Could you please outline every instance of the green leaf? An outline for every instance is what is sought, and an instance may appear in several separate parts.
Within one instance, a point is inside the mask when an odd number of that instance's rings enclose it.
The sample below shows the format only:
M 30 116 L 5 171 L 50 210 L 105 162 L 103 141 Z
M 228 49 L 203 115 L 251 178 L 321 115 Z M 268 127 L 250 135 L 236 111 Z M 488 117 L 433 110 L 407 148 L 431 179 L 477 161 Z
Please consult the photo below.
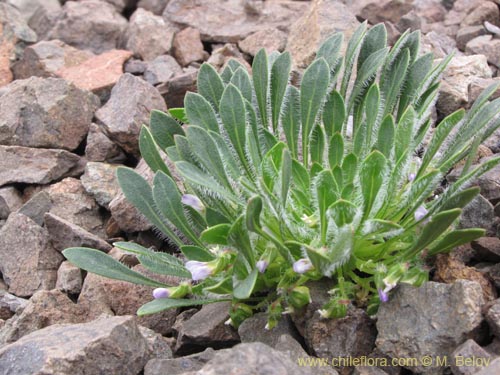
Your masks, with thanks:
M 412 148 L 410 147 L 413 143 L 414 130 L 413 128 L 415 124 L 416 120 L 416 115 L 414 110 L 412 106 L 409 106 L 401 118 L 396 130 L 395 139 L 395 151 L 396 159 L 394 160 L 399 160 L 405 151 L 406 151 Z
M 390 159 L 394 148 L 395 127 L 394 123 L 394 119 L 392 115 L 387 115 L 382 122 L 379 128 L 378 137 L 377 142 L 375 148 L 381 152 L 387 159 Z
M 233 274 L 233 296 L 238 299 L 242 299 L 243 300 L 249 298 L 254 290 L 257 279 L 258 273 L 258 269 L 254 268 L 248 275 L 248 276 L 243 279 L 239 279 L 237 273 Z
M 365 107 L 366 129 L 367 134 L 366 141 L 366 150 L 369 151 L 373 144 L 373 132 L 377 130 L 378 123 L 379 119 L 380 107 L 380 92 L 377 84 L 373 84 L 368 91 L 365 98 Z
M 170 108 L 168 111 L 171 116 L 182 123 L 187 123 L 187 119 L 186 115 L 185 110 L 184 108 Z
M 289 150 L 286 148 L 283 150 L 281 168 L 281 196 L 283 208 L 284 206 L 285 208 L 292 177 L 292 159 Z
M 179 299 L 163 298 L 161 299 L 156 299 L 143 305 L 139 308 L 137 312 L 138 316 L 143 316 L 160 312 L 170 309 L 196 306 L 214 303 L 225 301 L 230 301 L 230 299 Z
M 312 133 L 310 141 L 310 147 L 311 161 L 314 163 L 322 164 L 324 160 L 325 138 L 324 133 L 321 126 L 316 125 Z
M 292 180 L 297 187 L 306 192 L 308 192 L 310 187 L 310 179 L 309 174 L 304 166 L 295 160 L 292 160 Z
M 174 138 L 175 134 L 184 135 L 184 132 L 180 124 L 174 119 L 165 113 L 158 110 L 152 110 L 150 117 L 150 127 L 152 135 L 155 141 L 160 147 L 163 151 L 168 147 L 175 145 Z
M 428 257 L 434 255 L 441 253 L 446 253 L 461 245 L 465 244 L 484 236 L 486 234 L 486 230 L 477 228 L 473 228 L 471 229 L 456 230 L 449 233 L 440 241 L 436 244 L 431 247 L 427 253 Z
M 319 173 L 314 182 L 315 186 L 315 193 L 316 203 L 320 220 L 321 240 L 322 244 L 326 242 L 327 222 L 327 209 L 338 199 L 338 195 L 331 189 L 335 184 L 335 183 L 331 170 L 324 170 L 323 172 Z
M 386 48 L 387 44 L 387 32 L 384 23 L 379 23 L 371 28 L 367 31 L 360 50 L 357 63 L 359 72 L 363 64 L 368 58 L 371 55 L 375 52 L 380 50 Z
M 231 79 L 230 83 L 239 89 L 243 97 L 250 102 L 252 101 L 253 89 L 250 77 L 246 69 L 242 67 L 237 69 Z
M 413 101 L 416 95 L 418 89 L 424 80 L 427 75 L 432 69 L 433 57 L 432 53 L 429 53 L 422 56 L 413 63 L 408 70 L 407 77 L 404 84 L 404 88 L 401 93 L 399 104 L 398 115 L 398 120 L 406 110 L 406 109 Z
M 288 83 L 292 64 L 292 61 L 289 52 L 285 52 L 278 57 L 272 66 L 271 71 L 271 100 L 272 122 L 273 131 L 275 134 L 278 128 L 281 109 Z
M 444 211 L 456 208 L 463 208 L 469 204 L 480 192 L 481 189 L 478 187 L 471 187 L 471 188 L 459 191 L 442 202 L 442 204 L 440 207 L 440 211 Z
M 183 255 L 189 260 L 199 261 L 204 262 L 209 262 L 215 259 L 216 258 L 211 252 L 206 249 L 202 247 L 196 246 L 187 245 L 180 248 Z
M 298 158 L 298 150 L 300 127 L 300 104 L 299 100 L 300 94 L 297 88 L 289 85 L 287 92 L 287 99 L 285 102 L 281 120 L 287 143 L 293 158 L 297 160 Z
M 158 150 L 158 147 L 153 138 L 148 128 L 144 125 L 143 125 L 140 132 L 139 139 L 139 147 L 141 155 L 153 172 L 161 171 L 170 176 L 171 176 L 170 171 L 163 160 Z
M 203 231 L 200 235 L 200 240 L 206 243 L 210 244 L 214 244 L 227 245 L 228 243 L 227 239 L 231 225 L 226 223 L 222 223 L 210 227 Z
M 182 265 L 178 265 L 176 264 L 159 262 L 157 257 L 150 256 L 146 255 L 140 255 L 136 257 L 139 260 L 140 264 L 153 273 L 159 275 L 163 275 L 172 276 L 191 279 L 191 273 Z
M 228 241 L 229 245 L 234 246 L 242 255 L 250 265 L 255 265 L 254 252 L 248 235 L 248 231 L 244 223 L 245 217 L 242 215 L 235 221 L 230 230 L 228 236 Z
M 246 214 L 246 226 L 249 231 L 257 233 L 261 231 L 260 219 L 260 215 L 262 210 L 262 200 L 260 196 L 254 196 L 248 200 Z
M 211 104 L 202 96 L 196 93 L 187 92 L 185 97 L 184 102 L 186 113 L 187 118 L 190 125 L 197 125 L 202 127 L 206 130 L 211 130 L 219 134 L 219 125 L 213 108 Z
M 352 153 L 351 153 L 345 156 L 342 164 L 342 168 L 344 176 L 343 175 L 344 184 L 346 185 L 350 184 L 354 182 L 354 179 L 357 173 L 358 163 L 358 159 L 356 155 Z
M 347 224 L 351 224 L 359 210 L 355 204 L 351 202 L 341 199 L 339 199 L 328 208 L 328 216 L 332 218 L 335 223 L 336 227 L 341 227 Z
M 268 128 L 268 98 L 269 76 L 269 68 L 267 55 L 265 49 L 261 48 L 255 56 L 253 61 L 252 68 L 252 74 L 254 87 L 262 125 L 264 128 Z
M 329 75 L 329 69 L 328 65 L 324 59 L 317 59 L 305 71 L 301 82 L 300 95 L 300 100 L 302 127 L 302 147 L 303 151 L 304 165 L 308 166 L 309 138 L 315 124 L 328 89 L 330 76 Z
M 328 156 L 330 168 L 332 169 L 336 166 L 340 166 L 342 164 L 344 152 L 344 143 L 342 135 L 340 133 L 336 133 L 332 138 L 331 136 L 330 142 Z
M 179 259 L 172 255 L 164 252 L 154 251 L 148 248 L 146 248 L 136 243 L 130 242 L 116 242 L 112 245 L 126 252 L 134 254 L 139 255 L 155 258 L 157 262 L 170 264 L 176 266 L 183 266 L 183 262 Z M 190 274 L 187 276 L 190 277 Z
M 384 182 L 386 173 L 387 161 L 383 154 L 377 151 L 373 151 L 365 160 L 362 164 L 360 174 L 360 181 L 361 189 L 364 201 L 364 211 L 365 215 L 369 215 L 377 199 L 378 194 Z
M 330 69 L 336 68 L 339 60 L 340 60 L 340 53 L 342 46 L 343 42 L 343 38 L 344 38 L 342 33 L 335 33 L 324 41 L 316 53 L 316 59 L 324 58 L 330 67 Z
M 167 285 L 151 279 L 129 268 L 108 255 L 98 250 L 81 247 L 74 247 L 63 250 L 63 256 L 74 265 L 86 271 L 109 278 L 134 283 L 134 284 L 145 285 L 155 287 L 164 287 L 169 285 Z
M 392 67 L 389 71 L 389 75 L 385 81 L 383 81 L 381 92 L 384 98 L 385 108 L 384 114 L 392 114 L 395 106 L 400 95 L 410 62 L 410 51 L 406 47 L 398 56 Z
M 200 94 L 211 103 L 213 104 L 218 111 L 219 105 L 224 89 L 224 84 L 221 78 L 215 69 L 211 65 L 207 63 L 203 63 L 199 71 L 197 80 L 198 92 Z
M 333 90 L 328 98 L 324 108 L 323 115 L 323 122 L 326 134 L 330 138 L 334 134 L 338 132 L 342 133 L 343 129 L 343 125 L 346 119 L 346 110 L 344 100 L 338 91 Z
M 345 60 L 344 74 L 341 85 L 340 93 L 343 98 L 346 98 L 347 90 L 351 81 L 351 76 L 353 71 L 353 67 L 357 56 L 363 40 L 366 34 L 367 26 L 367 22 L 365 21 L 358 27 L 351 37 L 346 50 L 345 57 L 344 62 Z

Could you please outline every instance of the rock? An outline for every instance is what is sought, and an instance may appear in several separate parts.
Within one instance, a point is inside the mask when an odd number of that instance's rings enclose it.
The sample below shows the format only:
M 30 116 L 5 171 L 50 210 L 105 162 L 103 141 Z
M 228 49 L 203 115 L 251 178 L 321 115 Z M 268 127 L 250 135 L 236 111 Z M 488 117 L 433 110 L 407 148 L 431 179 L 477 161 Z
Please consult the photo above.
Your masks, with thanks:
M 29 302 L 26 299 L 20 298 L 3 290 L 0 289 L 0 319 L 7 320 L 11 318 L 15 313 L 21 313 Z
M 497 26 L 500 26 L 500 12 L 497 4 L 491 1 L 482 1 L 474 10 L 465 17 L 461 23 L 461 26 L 484 25 L 485 20 Z
M 205 50 L 201 41 L 200 32 L 196 29 L 189 26 L 175 35 L 173 42 L 173 54 L 180 65 L 186 66 L 194 62 L 206 60 L 209 54 Z
M 387 21 L 397 24 L 402 17 L 412 10 L 412 6 L 411 2 L 394 0 L 383 0 L 381 1 L 371 1 L 359 11 L 359 15 L 362 19 L 367 20 L 372 24 L 375 24 Z
M 88 247 L 98 249 L 107 252 L 113 247 L 107 243 L 107 242 L 78 226 L 49 212 L 45 214 L 45 226 L 48 230 L 51 244 L 57 251 L 61 252 L 67 248 L 72 247 Z
M 124 11 L 128 11 L 136 6 L 137 0 L 103 0 L 106 2 L 112 4 L 119 13 L 123 13 Z
M 143 337 L 146 339 L 149 353 L 151 353 L 151 357 L 154 359 L 172 359 L 172 351 L 171 351 L 168 339 L 164 337 L 160 334 L 152 330 L 142 326 L 138 326 Z
M 466 44 L 470 41 L 479 36 L 486 35 L 487 33 L 486 29 L 481 25 L 476 25 L 474 26 L 466 26 L 459 29 L 456 36 L 457 46 L 461 51 L 466 51 Z
M 171 49 L 176 29 L 172 24 L 161 17 L 139 7 L 131 17 L 129 26 L 125 36 L 126 42 L 126 49 L 133 51 L 136 56 L 140 57 L 144 60 L 152 60 L 161 55 L 168 54 Z
M 89 375 L 108 374 L 137 375 L 151 357 L 146 339 L 142 335 L 134 317 L 128 316 L 104 318 L 88 323 L 78 324 L 57 324 L 32 333 L 15 342 L 0 349 L 0 372 L 6 375 L 23 374 L 39 375 L 46 374 L 85 374 Z
M 451 364 L 451 369 L 454 375 L 472 375 L 478 372 L 479 366 L 475 365 L 470 366 L 463 363 L 465 359 L 470 359 L 475 358 L 485 360 L 491 359 L 491 355 L 487 351 L 482 348 L 473 340 L 469 339 L 455 349 L 450 358 L 455 359 Z
M 348 311 L 347 317 L 336 319 L 325 319 L 321 318 L 318 312 L 315 312 L 311 319 L 306 321 L 305 336 L 304 336 L 308 349 L 318 357 L 323 358 L 337 358 L 359 357 L 370 354 L 373 350 L 376 336 L 375 322 L 361 309 L 353 308 Z
M 490 35 L 482 35 L 484 36 L 479 36 L 469 41 L 466 45 L 465 52 L 469 54 L 485 55 L 488 62 L 500 68 L 500 54 L 497 49 L 500 48 L 500 39 L 495 39 Z
M 146 69 L 147 65 L 147 63 L 141 60 L 136 59 L 132 58 L 125 63 L 124 70 L 127 74 L 128 73 L 135 75 L 142 75 Z
M 288 335 L 295 338 L 297 335 L 294 327 L 288 316 L 284 316 L 278 323 L 277 326 L 270 330 L 265 329 L 267 322 L 267 314 L 263 313 L 258 313 L 242 322 L 238 329 L 238 334 L 242 342 L 261 342 L 275 348 L 280 341 L 281 335 Z
M 488 33 L 498 37 L 500 34 L 500 27 L 497 26 L 487 21 L 484 22 L 484 27 Z
M 479 7 L 483 0 L 454 0 L 452 9 L 445 15 L 444 25 L 449 27 L 456 25 L 461 24 L 465 17 L 476 8 Z
M 52 204 L 50 213 L 70 222 L 101 238 L 105 238 L 103 219 L 99 211 L 99 207 L 93 198 L 85 192 L 83 186 L 79 180 L 72 178 L 66 178 L 60 182 L 51 186 L 46 190 L 49 194 Z
M 304 68 L 310 64 L 315 56 L 317 50 L 323 41 L 336 32 L 344 32 L 344 43 L 342 49 L 342 54 L 345 50 L 347 42 L 351 37 L 353 33 L 360 24 L 348 7 L 334 0 L 313 0 L 309 10 L 304 12 L 301 18 L 295 22 L 292 26 L 289 34 L 286 48 L 292 55 L 295 66 L 300 68 Z
M 4 2 L 16 8 L 20 13 L 25 21 L 28 22 L 38 9 L 42 7 L 54 11 L 60 10 L 61 6 L 58 0 L 5 0 Z
M 88 273 L 84 281 L 82 289 L 78 299 L 78 305 L 85 310 L 89 319 L 94 319 L 102 315 L 136 315 L 138 308 L 153 299 L 152 292 L 154 288 L 146 286 L 133 284 L 122 281 L 110 279 L 90 273 Z M 165 335 L 171 333 L 171 329 L 178 312 L 176 308 L 159 313 L 145 316 L 138 318 L 138 323 L 157 332 Z M 178 280 L 174 278 L 165 276 L 161 280 L 170 285 L 178 285 Z M 151 273 L 145 270 L 141 265 L 133 267 L 134 270 L 151 277 Z
M 189 91 L 196 92 L 197 88 L 196 84 L 197 80 L 198 70 L 196 69 L 186 69 L 186 72 L 173 77 L 166 82 L 162 84 L 160 84 L 156 87 L 167 103 L 167 107 L 172 108 L 183 107 L 185 94 Z
M 451 285 L 429 282 L 418 288 L 402 283 L 391 296 L 390 301 L 381 305 L 379 309 L 377 322 L 378 334 L 376 342 L 378 348 L 385 354 L 393 358 L 421 358 L 426 355 L 436 358 L 438 356 L 450 356 L 454 349 L 467 338 L 471 338 L 482 322 L 481 308 L 484 303 L 480 285 L 474 282 L 459 280 Z M 438 371 L 439 367 L 437 363 L 428 367 L 418 366 L 412 367 L 412 371 L 421 372 Z
M 496 166 L 484 174 L 480 176 L 476 182 L 481 189 L 481 195 L 488 200 L 493 204 L 495 204 L 500 201 L 500 166 Z M 481 159 L 481 162 L 487 161 L 490 158 Z
M 435 263 L 436 269 L 433 280 L 446 283 L 451 284 L 459 280 L 467 280 L 477 282 L 481 287 L 485 301 L 489 301 L 494 300 L 497 296 L 496 290 L 489 280 L 479 271 L 475 268 L 466 266 L 459 260 L 448 254 L 439 254 Z
M 0 186 L 15 183 L 42 184 L 46 184 L 52 181 L 59 179 L 69 172 L 72 168 L 76 166 L 80 158 L 76 155 L 63 150 L 39 149 L 15 146 L 0 146 Z
M 151 12 L 155 14 L 156 15 L 161 15 L 169 1 L 170 0 L 140 0 L 138 4 L 137 3 L 138 8 L 142 8 Z
M 81 291 L 83 283 L 82 272 L 79 268 L 73 265 L 67 261 L 63 261 L 58 269 L 57 276 L 56 289 L 69 294 L 79 294 Z
M 35 292 L 27 303 L 23 310 L 11 319 L 7 321 L 6 325 L 0 330 L 0 345 L 16 341 L 22 337 L 38 330 L 55 324 L 68 323 L 80 323 L 87 320 L 84 311 L 81 309 L 63 293 L 57 290 L 44 291 Z
M 94 123 L 92 123 L 89 128 L 87 139 L 87 144 L 85 150 L 85 157 L 90 162 L 120 162 L 125 161 L 126 157 L 120 147 L 114 143 L 103 133 L 98 125 Z
M 112 50 L 91 58 L 78 65 L 70 67 L 65 67 L 57 71 L 57 75 L 72 83 L 81 89 L 91 91 L 102 98 L 107 98 L 111 89 L 117 82 L 123 73 L 123 66 L 126 60 L 132 56 L 132 52 L 121 50 Z
M 442 116 L 446 116 L 458 109 L 465 106 L 469 103 L 468 90 L 469 84 L 478 77 L 483 78 L 491 78 L 492 75 L 485 56 L 483 55 L 474 55 L 470 56 L 457 56 L 453 57 L 443 75 L 443 80 L 440 88 L 439 97 L 436 106 L 437 110 Z
M 151 359 L 146 365 L 144 369 L 144 375 L 156 375 L 160 374 L 179 375 L 200 370 L 205 364 L 213 358 L 216 352 L 212 348 L 208 348 L 200 353 L 196 353 L 191 355 L 177 358 L 167 359 Z
M 99 205 L 105 208 L 109 208 L 109 203 L 116 197 L 120 190 L 117 180 L 116 175 L 117 166 L 109 164 L 97 162 L 88 162 L 85 168 L 85 172 L 80 179 L 84 188 L 89 195 L 93 196 Z
M 223 46 L 219 48 L 214 49 L 208 61 L 213 66 L 218 70 L 222 70 L 226 65 L 229 60 L 234 59 L 243 64 L 247 69 L 250 73 L 251 69 L 250 64 L 246 61 L 244 56 L 239 50 L 236 44 L 227 43 Z
M 48 34 L 48 39 L 58 39 L 79 49 L 89 50 L 97 54 L 117 48 L 120 42 L 122 36 L 127 26 L 127 20 L 117 12 L 112 5 L 102 1 L 96 0 L 87 0 L 85 1 L 69 1 L 64 4 L 62 11 L 58 16 L 53 27 Z
M 268 53 L 275 51 L 282 51 L 285 49 L 287 41 L 287 34 L 282 31 L 278 29 L 274 28 L 275 29 L 261 30 L 256 32 L 250 35 L 243 40 L 238 43 L 239 48 L 244 52 L 254 57 L 261 48 L 265 48 Z
M 63 259 L 61 255 L 53 249 L 49 241 L 49 236 L 47 230 L 41 227 L 29 218 L 21 214 L 14 213 L 10 215 L 6 223 L 2 228 L 0 232 L 0 270 L 6 283 L 9 288 L 9 292 L 17 296 L 22 297 L 30 296 L 35 292 L 42 289 L 51 289 L 55 286 L 56 278 L 56 271 Z M 18 235 L 22 232 L 22 236 Z
M 36 42 L 37 37 L 34 31 L 30 29 L 17 9 L 5 3 L 0 3 L 0 87 L 4 86 L 12 81 L 13 77 L 10 67 L 11 62 L 19 59 L 22 54 L 23 49 L 29 44 Z
M 97 111 L 95 115 L 101 125 L 109 138 L 121 147 L 127 152 L 137 155 L 139 154 L 138 145 L 138 136 L 142 125 L 149 123 L 149 118 L 151 110 L 156 109 L 166 111 L 166 105 L 158 90 L 143 80 L 127 73 L 122 75 L 117 84 L 113 87 L 109 101 L 103 107 Z
M 59 40 L 53 40 L 49 41 L 41 41 L 26 48 L 22 57 L 13 67 L 13 72 L 16 79 L 25 79 L 32 76 L 45 77 L 55 77 L 58 70 L 75 66 L 85 61 L 94 56 L 91 52 L 79 50 Z
M 387 373 L 379 368 L 378 367 L 362 366 L 355 366 L 354 370 L 352 374 L 353 375 L 387 375 Z
M 144 79 L 152 85 L 157 85 L 166 82 L 171 78 L 177 75 L 182 73 L 182 69 L 175 59 L 171 56 L 167 55 L 162 55 L 147 63 L 146 69 L 144 73 Z
M 493 78 L 478 78 L 472 81 L 469 87 L 469 100 L 471 103 L 475 102 L 484 89 L 491 85 L 496 83 L 500 83 L 500 77 Z M 500 133 L 498 130 L 491 135 L 483 144 L 490 148 L 495 154 L 500 150 L 499 146 L 500 144 Z M 491 100 L 496 99 L 500 96 L 500 89 L 495 92 L 491 95 Z
M 28 217 L 35 222 L 40 226 L 44 226 L 44 217 L 45 213 L 51 209 L 52 205 L 51 199 L 49 194 L 45 191 L 41 191 L 32 196 L 19 210 L 18 213 L 22 214 Z
M 230 303 L 222 302 L 205 305 L 200 310 L 187 320 L 180 325 L 178 333 L 176 345 L 174 351 L 176 355 L 188 354 L 197 351 L 201 348 L 211 347 L 216 349 L 231 346 L 240 341 L 239 337 L 233 327 L 225 324 L 229 317 Z
M 7 219 L 10 213 L 15 211 L 22 206 L 23 203 L 21 195 L 17 189 L 11 186 L 0 188 L 0 219 Z
M 432 31 L 423 36 L 422 41 L 421 53 L 432 52 L 436 58 L 444 58 L 452 53 L 456 51 L 456 43 L 454 39 L 450 37 L 443 33 L 439 33 L 435 31 Z
M 500 239 L 496 237 L 482 237 L 472 242 L 472 246 L 476 252 L 475 258 L 479 261 L 498 263 L 500 263 Z
M 235 43 L 256 31 L 273 27 L 285 30 L 297 19 L 308 10 L 309 4 L 298 1 L 243 2 L 238 0 L 230 0 L 223 3 L 216 0 L 170 0 L 163 13 L 163 17 L 169 21 L 184 26 L 188 26 L 196 28 L 200 31 L 202 40 L 207 42 L 230 43 Z
M 485 316 L 487 322 L 493 335 L 497 336 L 495 337 L 500 337 L 500 299 L 497 299 L 491 306 L 486 313 Z
M 9 85 L 6 93 L 0 97 L 0 144 L 15 146 L 52 148 L 71 150 L 76 149 L 86 136 L 93 116 L 100 103 L 97 97 L 86 91 L 80 89 L 62 79 L 33 77 L 28 79 L 16 81 Z
M 492 360 L 488 367 L 484 368 L 479 371 L 474 374 L 476 375 L 495 375 L 499 373 L 500 373 L 500 360 L 499 358 Z
M 449 0 L 413 0 L 413 8 L 415 9 L 415 13 L 420 17 L 424 19 L 426 23 L 439 23 L 443 21 L 447 13 L 447 10 L 444 4 Z

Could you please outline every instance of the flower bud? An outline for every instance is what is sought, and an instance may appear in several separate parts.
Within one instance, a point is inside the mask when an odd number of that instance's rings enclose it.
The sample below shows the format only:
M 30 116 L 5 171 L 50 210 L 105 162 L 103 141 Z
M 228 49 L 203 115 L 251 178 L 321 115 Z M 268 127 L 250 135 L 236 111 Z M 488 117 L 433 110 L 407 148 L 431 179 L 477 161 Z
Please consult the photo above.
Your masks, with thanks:
M 304 258 L 300 259 L 293 264 L 293 270 L 297 273 L 302 274 L 312 269 L 313 267 L 312 263 L 307 258 Z
M 299 309 L 308 304 L 311 303 L 311 298 L 309 289 L 305 286 L 297 286 L 290 291 L 288 295 L 288 302 L 292 307 L 297 308 Z
M 181 199 L 182 204 L 192 207 L 192 208 L 201 213 L 205 213 L 205 207 L 201 201 L 197 196 L 190 194 L 184 194 Z
M 381 302 L 385 303 L 388 302 L 389 298 L 388 293 L 383 290 L 384 289 L 379 288 L 378 290 L 378 294 Z
M 258 269 L 260 273 L 264 273 L 266 270 L 269 264 L 266 260 L 259 260 L 256 264 L 256 268 Z
M 169 298 L 170 296 L 170 290 L 166 288 L 157 288 L 153 290 L 153 297 L 156 299 Z
M 421 220 L 428 214 L 428 210 L 422 205 L 423 206 L 418 207 L 414 213 L 414 217 L 417 222 Z
M 408 176 L 408 180 L 409 182 L 413 182 L 415 180 L 416 176 L 416 174 L 414 173 L 410 173 Z
M 192 261 L 188 261 L 184 266 L 188 269 L 192 276 L 192 279 L 195 281 L 203 280 L 212 275 L 215 268 L 214 265 L 209 262 Z

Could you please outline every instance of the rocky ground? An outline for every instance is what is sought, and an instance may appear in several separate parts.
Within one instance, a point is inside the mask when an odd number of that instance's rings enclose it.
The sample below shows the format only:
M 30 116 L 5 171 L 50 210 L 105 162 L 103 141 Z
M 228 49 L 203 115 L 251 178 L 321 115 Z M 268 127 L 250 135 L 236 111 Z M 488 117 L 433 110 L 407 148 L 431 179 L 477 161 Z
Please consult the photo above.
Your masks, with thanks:
M 433 51 L 438 60 L 458 48 L 445 74 L 435 115 L 438 119 L 461 107 L 470 107 L 484 87 L 500 79 L 500 0 L 315 0 L 311 1 L 259 0 L 0 0 L 0 374 L 33 374 L 331 374 L 400 375 L 412 373 L 468 375 L 500 374 L 500 241 L 496 231 L 500 215 L 500 166 L 480 178 L 482 193 L 466 210 L 461 226 L 486 228 L 489 236 L 437 259 L 431 273 L 434 280 L 421 288 L 400 287 L 372 320 L 363 310 L 353 308 L 345 319 L 321 320 L 316 312 L 329 287 L 323 283 L 310 286 L 316 302 L 300 316 L 285 317 L 274 331 L 264 331 L 265 318 L 259 314 L 246 321 L 237 331 L 226 325 L 228 307 L 223 303 L 183 311 L 175 310 L 137 319 L 133 316 L 139 306 L 151 299 L 151 289 L 83 273 L 62 258 L 61 251 L 70 246 L 89 246 L 107 252 L 132 267 L 140 268 L 136 259 L 112 247 L 114 240 L 127 239 L 168 252 L 169 248 L 121 194 L 115 180 L 115 169 L 121 164 L 134 167 L 149 180 L 152 174 L 139 158 L 137 139 L 141 124 L 147 123 L 150 110 L 181 106 L 186 91 L 195 89 L 197 69 L 204 60 L 220 68 L 232 57 L 249 66 L 258 48 L 292 52 L 297 71 L 309 64 L 320 41 L 334 31 L 342 31 L 349 37 L 362 19 L 372 24 L 385 21 L 392 42 L 406 29 L 422 29 L 423 51 Z M 335 369 L 329 366 L 332 357 L 376 358 L 379 368 L 362 363 Z M 480 148 L 483 159 L 500 152 L 500 133 Z M 455 362 L 457 357 L 485 359 L 489 365 Z M 382 365 L 393 358 L 404 359 L 393 366 Z M 422 361 L 426 355 L 435 360 L 430 366 Z M 418 359 L 418 363 L 403 362 L 406 357 Z M 459 169 L 448 177 L 457 178 Z

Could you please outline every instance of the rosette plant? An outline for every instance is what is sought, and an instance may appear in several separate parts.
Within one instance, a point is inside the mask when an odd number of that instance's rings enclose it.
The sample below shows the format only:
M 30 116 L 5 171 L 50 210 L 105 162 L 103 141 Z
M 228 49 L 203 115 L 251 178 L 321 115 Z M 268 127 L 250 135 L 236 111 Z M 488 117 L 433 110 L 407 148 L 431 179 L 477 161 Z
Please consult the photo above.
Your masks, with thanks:
M 292 61 L 289 52 L 268 54 L 262 49 L 253 60 L 251 77 L 243 65 L 232 59 L 220 74 L 209 64 L 200 66 L 197 93 L 187 92 L 183 108 L 151 113 L 150 127 L 143 126 L 140 136 L 141 155 L 155 173 L 152 186 L 132 169 L 121 167 L 116 176 L 126 197 L 178 250 L 176 255 L 151 250 L 134 243 L 114 243 L 117 248 L 136 254 L 140 264 L 154 273 L 180 277 L 180 285 L 167 285 L 138 273 L 98 250 L 71 247 L 63 252 L 67 259 L 84 270 L 108 277 L 156 287 L 153 300 L 139 309 L 140 316 L 170 308 L 232 300 L 231 321 L 235 326 L 257 310 L 268 311 L 268 327 L 274 327 L 281 314 L 310 304 L 308 281 L 331 278 L 330 301 L 319 310 L 323 317 L 342 317 L 351 303 L 374 312 L 379 304 L 388 300 L 390 290 L 400 282 L 420 286 L 427 278 L 426 259 L 484 235 L 483 229 L 456 229 L 462 209 L 478 194 L 479 188 L 470 186 L 476 178 L 499 163 L 498 156 L 472 169 L 478 146 L 500 126 L 500 99 L 487 100 L 497 87 L 488 87 L 467 113 L 461 108 L 433 126 L 431 111 L 438 95 L 439 79 L 451 56 L 435 64 L 432 54 L 419 55 L 420 32 L 405 32 L 391 49 L 387 45 L 387 32 L 383 24 L 369 28 L 364 23 L 353 34 L 342 57 L 343 34 L 334 34 L 321 45 L 314 60 L 304 71 L 298 86 L 291 83 Z M 453 184 L 445 185 L 446 173 L 464 158 L 461 176 Z

